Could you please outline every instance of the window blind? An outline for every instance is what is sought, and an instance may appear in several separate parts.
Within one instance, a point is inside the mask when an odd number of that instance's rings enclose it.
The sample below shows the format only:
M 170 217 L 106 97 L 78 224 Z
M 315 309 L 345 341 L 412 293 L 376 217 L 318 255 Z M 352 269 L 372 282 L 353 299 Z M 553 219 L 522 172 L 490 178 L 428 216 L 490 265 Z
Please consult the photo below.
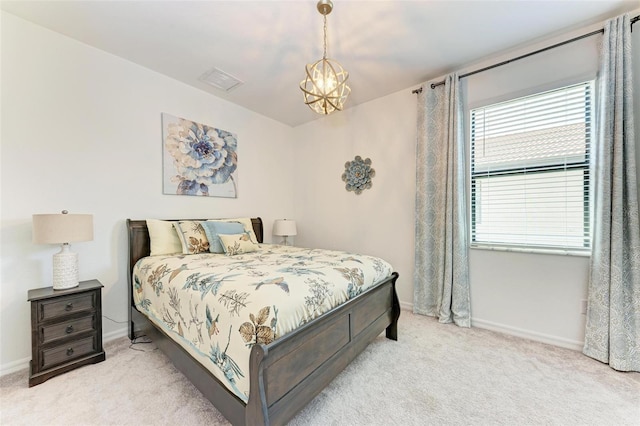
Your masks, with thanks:
M 592 123 L 593 81 L 570 86 L 471 110 L 470 114 L 471 162 L 471 241 L 476 244 L 520 246 L 538 248 L 555 248 L 586 250 L 590 248 L 589 201 L 589 160 Z

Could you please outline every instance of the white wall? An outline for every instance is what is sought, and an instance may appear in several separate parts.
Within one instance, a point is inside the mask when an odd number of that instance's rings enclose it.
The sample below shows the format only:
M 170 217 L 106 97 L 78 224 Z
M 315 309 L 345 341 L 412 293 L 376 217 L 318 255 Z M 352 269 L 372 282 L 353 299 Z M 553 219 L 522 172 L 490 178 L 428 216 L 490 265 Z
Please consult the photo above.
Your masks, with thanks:
M 127 250 L 125 228 L 125 218 L 220 217 L 261 215 L 265 222 L 265 238 L 269 242 L 272 220 L 293 216 L 292 129 L 286 126 L 144 68 L 2 12 L 1 19 L 2 56 L 1 201 L 0 366 L 3 372 L 25 366 L 30 357 L 30 315 L 27 290 L 51 285 L 52 256 L 59 248 L 31 243 L 31 215 L 35 213 L 54 213 L 65 209 L 77 213 L 92 213 L 94 217 L 94 241 L 71 245 L 80 257 L 80 280 L 98 278 L 103 284 L 103 314 L 116 321 L 127 322 Z M 238 133 L 239 195 L 237 199 L 162 195 L 162 156 L 161 115 L 163 111 Z M 126 324 L 103 319 L 105 337 L 125 335 Z
M 562 255 L 506 252 L 471 249 L 470 254 L 471 294 L 473 325 L 503 331 L 522 336 L 580 350 L 584 339 L 585 316 L 582 312 L 582 300 L 586 299 L 589 270 L 589 258 Z M 584 81 L 595 79 L 598 66 L 599 47 L 602 37 L 597 35 L 484 72 L 464 79 L 468 107 L 473 108 L 509 99 Z M 523 52 L 512 52 L 494 60 L 498 61 L 532 51 L 589 32 L 593 28 L 587 28 L 526 47 Z M 472 67 L 482 67 L 489 64 L 485 62 Z
M 416 98 L 407 89 L 346 111 L 296 128 L 295 156 L 296 160 L 295 210 L 299 225 L 297 241 L 300 245 L 335 247 L 374 254 L 388 259 L 400 274 L 398 290 L 402 305 L 409 308 L 413 302 L 416 109 Z M 472 324 L 580 350 L 584 335 L 584 317 L 581 313 L 581 301 L 586 298 L 589 258 L 561 255 L 489 251 L 473 249 L 470 253 Z M 501 100 L 506 96 L 518 96 L 595 77 L 601 35 L 590 38 L 490 71 L 463 80 L 470 104 Z M 372 188 L 359 195 L 346 192 L 340 177 L 345 163 L 356 155 L 371 158 L 376 172 Z M 539 49 L 603 27 L 596 25 L 527 45 L 475 64 L 470 64 L 461 72 L 473 70 Z M 636 61 L 636 76 L 640 73 Z
M 409 89 L 393 94 L 295 128 L 294 156 L 296 160 L 295 175 L 295 215 L 298 225 L 297 245 L 340 249 L 378 256 L 389 261 L 400 275 L 397 285 L 400 300 L 407 302 L 412 301 L 415 186 L 416 98 Z M 371 159 L 375 174 L 372 187 L 358 195 L 345 191 L 345 183 L 341 179 L 347 161 L 352 161 L 356 155 Z

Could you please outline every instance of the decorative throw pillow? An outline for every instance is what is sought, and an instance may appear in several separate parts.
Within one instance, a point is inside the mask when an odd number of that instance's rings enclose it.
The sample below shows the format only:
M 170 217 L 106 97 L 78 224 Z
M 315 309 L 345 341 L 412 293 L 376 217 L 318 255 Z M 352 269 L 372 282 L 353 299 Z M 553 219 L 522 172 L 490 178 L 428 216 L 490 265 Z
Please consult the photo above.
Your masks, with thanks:
M 146 221 L 150 239 L 150 256 L 160 255 L 182 253 L 182 245 L 173 224 L 173 222 L 154 219 L 147 219 Z
M 253 229 L 253 225 L 251 219 L 252 218 L 232 218 L 228 219 L 222 219 L 208 220 L 208 222 L 232 222 L 241 223 L 244 227 L 244 231 L 248 233 L 253 243 L 258 244 L 257 238 Z
M 256 251 L 259 249 L 259 245 L 252 242 L 248 234 L 246 232 L 241 234 L 219 234 L 218 236 L 221 241 L 223 247 L 226 254 L 229 256 L 247 253 Z
M 209 250 L 209 242 L 203 227 L 199 221 L 180 221 L 174 223 L 178 235 L 180 239 L 183 254 L 196 254 L 210 251 Z
M 225 253 L 224 249 L 217 235 L 224 234 L 226 235 L 231 234 L 242 234 L 245 230 L 244 225 L 240 223 L 236 222 L 201 221 L 203 227 L 209 243 L 209 251 L 213 253 Z

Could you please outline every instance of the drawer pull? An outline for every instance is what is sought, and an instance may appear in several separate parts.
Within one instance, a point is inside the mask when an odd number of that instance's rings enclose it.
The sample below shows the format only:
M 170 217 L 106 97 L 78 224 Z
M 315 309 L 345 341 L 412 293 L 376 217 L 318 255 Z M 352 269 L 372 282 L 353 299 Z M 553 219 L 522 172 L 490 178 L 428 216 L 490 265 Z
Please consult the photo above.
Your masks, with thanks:
M 70 325 L 66 327 L 65 331 L 67 334 L 71 334 L 74 330 L 74 329 L 73 325 Z
M 74 352 L 73 348 L 68 348 L 66 352 L 67 356 L 71 356 Z
M 67 303 L 65 307 L 65 311 L 71 311 L 73 308 L 73 304 L 74 303 L 71 302 Z

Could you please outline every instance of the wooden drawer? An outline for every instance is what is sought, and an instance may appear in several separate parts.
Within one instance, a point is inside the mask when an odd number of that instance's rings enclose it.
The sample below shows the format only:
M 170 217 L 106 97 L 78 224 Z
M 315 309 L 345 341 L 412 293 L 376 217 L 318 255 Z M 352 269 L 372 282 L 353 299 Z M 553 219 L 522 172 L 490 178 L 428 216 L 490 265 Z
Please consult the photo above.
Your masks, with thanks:
M 72 297 L 66 297 L 59 299 L 55 299 L 39 302 L 39 310 L 38 321 L 43 321 L 70 314 L 75 312 L 79 312 L 93 310 L 96 308 L 96 300 L 95 293 L 91 292 Z
M 97 340 L 95 335 L 89 337 L 58 346 L 43 350 L 41 358 L 42 362 L 41 368 L 46 369 L 62 363 L 71 361 L 83 356 L 97 351 Z
M 85 332 L 97 330 L 96 326 L 95 315 L 90 315 L 84 317 L 51 325 L 43 325 L 39 326 L 40 330 L 39 335 L 41 344 L 47 344 L 53 341 L 64 338 L 71 338 Z
M 55 290 L 51 287 L 28 290 L 28 299 L 31 304 L 31 327 L 32 359 L 30 365 L 29 386 L 34 386 L 58 375 L 82 366 L 106 360 L 102 344 L 102 321 L 101 296 L 102 284 L 97 280 L 81 281 L 77 287 L 61 290 Z

